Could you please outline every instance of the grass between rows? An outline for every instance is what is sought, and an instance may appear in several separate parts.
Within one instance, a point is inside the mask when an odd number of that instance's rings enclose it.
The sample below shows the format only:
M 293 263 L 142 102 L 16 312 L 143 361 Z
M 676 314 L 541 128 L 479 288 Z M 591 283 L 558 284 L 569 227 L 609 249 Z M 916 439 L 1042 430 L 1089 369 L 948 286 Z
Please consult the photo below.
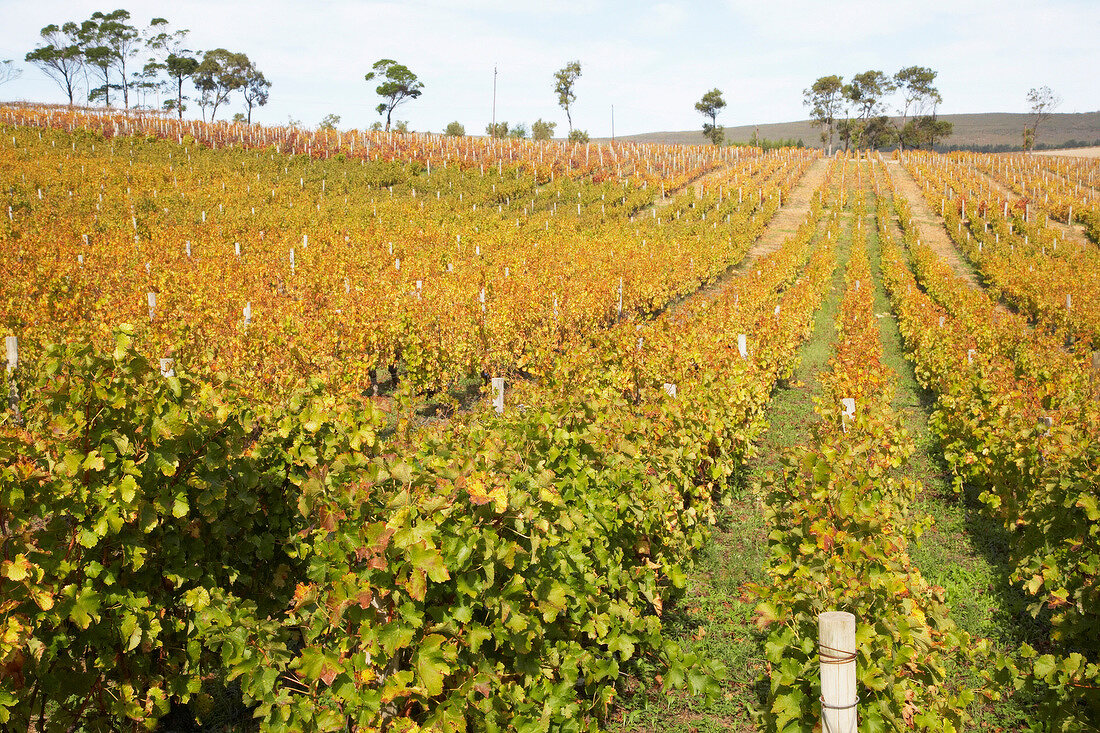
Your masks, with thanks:
M 722 697 L 710 702 L 680 693 L 665 694 L 657 681 L 630 680 L 611 725 L 615 730 L 672 733 L 756 730 L 750 710 L 764 701 L 767 689 L 763 646 L 766 634 L 754 625 L 756 603 L 745 590 L 746 584 L 766 582 L 768 530 L 763 518 L 762 487 L 769 472 L 777 471 L 781 454 L 793 447 L 808 442 L 817 417 L 813 410 L 813 398 L 822 391 L 817 376 L 828 369 L 851 237 L 845 232 L 837 247 L 838 264 L 823 304 L 815 316 L 812 334 L 800 351 L 800 361 L 789 383 L 777 385 L 768 406 L 768 427 L 743 486 L 736 487 L 731 505 L 723 507 L 719 525 L 715 528 L 711 542 L 689 574 L 685 595 L 664 617 L 668 636 L 695 652 L 723 662 L 729 670 Z
M 952 619 L 973 637 L 989 638 L 1002 651 L 1016 650 L 1024 641 L 1038 647 L 1049 641 L 1049 629 L 1029 615 L 1024 593 L 1010 583 L 1011 566 L 1008 554 L 1008 536 L 1002 526 L 985 515 L 973 495 L 959 496 L 954 490 L 938 441 L 929 429 L 929 418 L 934 408 L 934 396 L 919 386 L 911 362 L 906 358 L 903 342 L 883 287 L 880 263 L 880 242 L 876 231 L 868 229 L 868 241 L 875 292 L 875 310 L 884 351 L 884 361 L 897 375 L 894 407 L 905 416 L 905 426 L 917 447 L 904 471 L 924 487 L 912 509 L 915 516 L 931 515 L 935 522 L 927 533 L 910 548 L 910 556 L 929 584 L 944 588 Z M 1029 702 L 1019 697 L 990 702 L 979 695 L 970 711 L 974 718 L 974 730 L 1003 731 L 1028 729 Z M 979 687 L 983 684 L 977 669 L 949 669 L 953 683 Z
M 669 636 L 694 651 L 721 660 L 729 669 L 723 697 L 710 703 L 681 694 L 664 694 L 658 682 L 630 681 L 612 727 L 622 731 L 754 731 L 750 709 L 764 700 L 767 687 L 763 657 L 764 634 L 753 624 L 755 603 L 744 590 L 746 584 L 766 580 L 767 530 L 761 514 L 762 487 L 768 472 L 777 470 L 783 451 L 808 441 L 816 419 L 812 399 L 822 391 L 817 376 L 828 369 L 851 237 L 845 232 L 838 246 L 838 268 L 791 381 L 776 388 L 768 407 L 769 426 L 746 481 L 724 512 L 711 543 L 689 575 L 685 597 L 665 617 Z M 952 488 L 950 475 L 928 421 L 934 406 L 934 396 L 921 388 L 908 359 L 882 283 L 878 234 L 869 226 L 868 243 L 875 293 L 875 306 L 886 363 L 897 375 L 894 407 L 905 415 L 905 425 L 917 447 L 904 472 L 924 487 L 913 509 L 915 515 L 932 515 L 935 524 L 911 549 L 911 558 L 931 585 L 943 587 L 953 620 L 973 637 L 989 638 L 1003 651 L 1015 650 L 1023 641 L 1042 648 L 1049 638 L 1049 629 L 1029 615 L 1025 595 L 1011 584 L 1007 532 L 983 513 L 974 496 L 959 496 Z M 1031 702 L 1018 696 L 991 701 L 979 695 L 971 710 L 975 730 L 1010 731 L 1029 729 Z M 980 669 L 948 669 L 952 684 L 982 687 Z

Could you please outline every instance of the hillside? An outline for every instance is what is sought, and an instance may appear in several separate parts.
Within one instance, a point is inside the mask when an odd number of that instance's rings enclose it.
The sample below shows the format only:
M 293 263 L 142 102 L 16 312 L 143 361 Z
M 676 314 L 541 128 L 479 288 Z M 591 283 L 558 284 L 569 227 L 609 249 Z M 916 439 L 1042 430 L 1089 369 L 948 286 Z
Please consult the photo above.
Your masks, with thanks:
M 1005 145 L 1019 145 L 1023 128 L 1030 115 L 1018 113 L 948 114 L 940 118 L 954 123 L 954 133 L 946 143 L 959 146 Z M 1039 127 L 1039 143 L 1052 145 L 1063 145 L 1071 141 L 1100 142 L 1100 111 L 1084 113 L 1068 113 L 1054 114 Z M 800 139 L 808 146 L 821 147 L 820 130 L 811 126 L 809 119 L 794 122 L 726 127 L 726 139 L 735 142 L 748 142 L 756 129 L 760 138 L 772 140 L 781 139 Z M 618 139 L 642 142 L 700 144 L 707 143 L 700 130 L 658 132 L 622 137 Z

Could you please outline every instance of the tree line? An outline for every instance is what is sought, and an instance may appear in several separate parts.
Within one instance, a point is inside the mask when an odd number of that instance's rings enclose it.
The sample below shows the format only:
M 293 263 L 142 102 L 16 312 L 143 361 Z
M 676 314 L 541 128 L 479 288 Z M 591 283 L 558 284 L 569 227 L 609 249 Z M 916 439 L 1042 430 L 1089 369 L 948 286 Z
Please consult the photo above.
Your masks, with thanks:
M 40 30 L 40 44 L 24 56 L 26 61 L 36 66 L 59 86 L 73 106 L 82 91 L 89 106 L 101 103 L 110 107 L 120 96 L 124 109 L 158 107 L 182 117 L 189 101 L 196 101 L 204 118 L 213 121 L 219 108 L 226 104 L 234 92 L 240 93 L 246 112 L 236 114 L 235 119 L 250 122 L 253 108 L 267 104 L 271 84 L 245 53 L 219 48 L 203 51 L 188 48 L 189 29 L 172 30 L 167 19 L 156 17 L 143 29 L 131 23 L 131 14 L 122 8 L 108 13 L 96 11 L 87 20 L 48 25 Z M 195 96 L 184 93 L 187 81 L 193 87 Z
M 847 84 L 839 74 L 820 77 L 803 93 L 804 105 L 810 108 L 812 124 L 821 128 L 821 141 L 831 155 L 834 136 L 848 149 L 874 149 L 896 145 L 900 148 L 932 148 L 937 142 L 953 134 L 953 124 L 937 118 L 937 109 L 943 98 L 934 84 L 938 72 L 923 66 L 908 66 L 890 76 L 879 70 L 870 70 L 854 75 Z M 891 99 L 896 101 L 897 119 L 888 115 Z
M 132 24 L 129 11 L 118 9 L 109 13 L 95 12 L 85 21 L 48 25 L 40 30 L 41 43 L 24 57 L 60 86 L 72 106 L 83 89 L 88 105 L 102 103 L 109 107 L 120 93 L 125 109 L 159 107 L 182 118 L 189 100 L 198 103 L 204 121 L 214 120 L 218 110 L 238 91 L 246 111 L 235 113 L 233 120 L 251 123 L 252 110 L 268 102 L 271 83 L 245 53 L 219 48 L 203 51 L 188 48 L 189 29 L 172 30 L 166 18 L 153 18 L 145 29 Z M 821 128 L 821 143 L 831 155 L 835 138 L 845 149 L 931 148 L 952 134 L 954 124 L 936 117 L 942 98 L 934 83 L 938 72 L 923 66 L 908 66 L 890 76 L 877 69 L 856 74 L 846 83 L 841 75 L 822 76 L 803 92 L 803 104 L 810 109 L 812 125 Z M 386 120 L 373 123 L 371 129 L 408 133 L 408 122 L 391 119 L 398 106 L 422 96 L 424 86 L 415 73 L 393 59 L 380 59 L 364 77 L 367 82 L 378 81 L 375 91 L 381 100 L 375 111 Z M 571 114 L 582 69 L 580 61 L 574 59 L 555 72 L 553 91 L 566 114 L 569 141 L 588 142 L 588 131 L 573 128 Z M 1026 96 L 1032 118 L 1023 131 L 1023 150 L 1035 148 L 1039 126 L 1062 101 L 1048 86 L 1031 89 Z M 558 123 L 538 119 L 528 128 L 525 123 L 490 122 L 485 131 L 489 137 L 551 140 Z M 703 135 L 715 145 L 724 144 L 724 129 L 716 119 L 727 103 L 717 87 L 706 92 L 694 108 L 704 116 Z M 10 60 L 0 61 L 0 85 L 15 79 L 22 73 Z M 455 120 L 445 127 L 444 135 L 466 135 L 465 127 Z M 320 122 L 321 129 L 334 129 L 341 117 L 330 113 Z M 895 101 L 897 118 L 889 115 L 891 99 Z M 194 88 L 195 97 L 184 93 L 187 82 Z

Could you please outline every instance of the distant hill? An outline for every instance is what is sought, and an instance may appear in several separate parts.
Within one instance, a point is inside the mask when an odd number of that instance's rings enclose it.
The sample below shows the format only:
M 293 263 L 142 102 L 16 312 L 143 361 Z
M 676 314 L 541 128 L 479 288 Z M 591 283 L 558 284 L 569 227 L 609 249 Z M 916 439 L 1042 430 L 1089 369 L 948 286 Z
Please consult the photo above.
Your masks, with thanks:
M 1020 146 L 1023 131 L 1025 123 L 1030 124 L 1030 115 L 1017 113 L 969 114 L 940 115 L 940 119 L 954 123 L 954 134 L 944 143 L 951 146 L 970 147 L 996 145 Z M 1072 141 L 1094 144 L 1100 142 L 1100 111 L 1083 113 L 1055 113 L 1039 127 L 1039 142 L 1045 146 L 1060 147 Z M 725 128 L 726 140 L 733 142 L 748 142 L 756 129 L 760 138 L 769 140 L 786 139 L 802 140 L 806 146 L 822 147 L 819 129 L 812 127 L 809 119 L 795 122 L 777 123 L 731 127 Z M 660 132 L 618 137 L 617 139 L 651 143 L 707 144 L 700 130 Z

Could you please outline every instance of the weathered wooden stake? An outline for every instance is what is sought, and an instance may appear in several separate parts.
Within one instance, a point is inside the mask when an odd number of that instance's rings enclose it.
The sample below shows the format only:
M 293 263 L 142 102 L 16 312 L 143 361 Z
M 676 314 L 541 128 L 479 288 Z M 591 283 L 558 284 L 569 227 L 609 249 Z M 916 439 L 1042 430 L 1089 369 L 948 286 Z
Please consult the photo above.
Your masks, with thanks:
M 5 336 L 6 355 L 7 365 L 6 369 L 9 374 L 15 370 L 18 364 L 18 341 L 17 337 L 13 335 Z
M 747 358 L 747 338 L 746 334 L 739 334 L 737 338 L 738 348 L 739 354 L 742 359 Z
M 15 425 L 23 425 L 23 420 L 19 406 L 18 388 L 14 377 L 14 373 L 18 365 L 18 340 L 16 336 L 10 335 L 5 337 L 6 355 L 6 372 L 9 384 L 9 408 L 13 414 Z
M 504 385 L 505 381 L 503 377 L 495 377 L 491 379 L 492 395 L 492 405 L 498 414 L 502 414 L 504 409 Z
M 853 420 L 855 415 L 856 406 L 854 398 L 842 398 L 841 401 L 842 414 L 841 412 L 842 422 L 842 429 L 846 434 L 848 431 L 848 421 Z
M 855 617 L 852 613 L 831 611 L 819 614 L 819 651 L 821 686 L 822 733 L 853 733 L 857 732 L 858 712 L 858 700 L 856 681 L 856 666 Z

